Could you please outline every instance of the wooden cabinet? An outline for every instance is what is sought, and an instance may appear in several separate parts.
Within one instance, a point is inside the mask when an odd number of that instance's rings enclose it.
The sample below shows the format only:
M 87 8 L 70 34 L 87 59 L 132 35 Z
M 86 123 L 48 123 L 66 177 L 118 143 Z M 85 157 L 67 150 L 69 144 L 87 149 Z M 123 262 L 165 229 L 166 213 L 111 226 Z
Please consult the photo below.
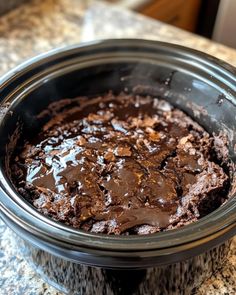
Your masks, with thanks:
M 196 27 L 198 17 L 200 8 L 201 0 L 154 0 L 149 2 L 147 5 L 140 8 L 139 12 L 143 14 L 159 20 L 181 28 L 187 30 L 194 32 Z

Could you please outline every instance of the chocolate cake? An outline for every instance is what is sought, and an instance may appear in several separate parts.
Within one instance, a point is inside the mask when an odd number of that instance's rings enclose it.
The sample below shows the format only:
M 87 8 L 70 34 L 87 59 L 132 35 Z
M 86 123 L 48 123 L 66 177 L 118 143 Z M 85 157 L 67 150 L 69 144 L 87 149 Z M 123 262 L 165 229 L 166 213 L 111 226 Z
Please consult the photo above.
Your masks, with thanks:
M 79 229 L 98 233 L 115 234 L 148 234 L 179 227 L 196 221 L 221 205 L 227 197 L 228 177 L 221 165 L 219 153 L 214 146 L 215 139 L 187 115 L 164 100 L 147 96 L 139 96 L 124 94 L 115 95 L 109 93 L 103 96 L 92 98 L 81 97 L 74 100 L 67 100 L 67 106 L 44 125 L 40 133 L 31 141 L 26 142 L 23 148 L 12 161 L 12 177 L 18 192 L 43 214 L 56 220 Z

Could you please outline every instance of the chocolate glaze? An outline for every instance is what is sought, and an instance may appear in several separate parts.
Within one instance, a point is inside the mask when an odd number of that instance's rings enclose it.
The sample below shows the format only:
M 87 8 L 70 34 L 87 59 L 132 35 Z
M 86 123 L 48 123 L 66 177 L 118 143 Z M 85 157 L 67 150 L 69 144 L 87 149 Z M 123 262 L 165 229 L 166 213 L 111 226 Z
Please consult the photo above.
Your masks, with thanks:
M 110 93 L 102 97 L 92 98 L 79 98 L 77 105 L 67 109 L 52 118 L 42 129 L 41 133 L 31 143 L 26 143 L 23 150 L 13 161 L 13 178 L 19 192 L 39 210 L 44 214 L 74 227 L 94 232 L 113 234 L 145 234 L 178 227 L 195 221 L 201 217 L 201 205 L 205 203 L 203 212 L 208 206 L 207 199 L 220 205 L 224 200 L 228 177 L 223 170 L 212 156 L 217 154 L 214 149 L 214 139 L 206 131 L 190 118 L 167 102 L 157 98 L 127 95 L 123 93 L 116 96 Z M 208 214 L 213 208 L 208 208 Z

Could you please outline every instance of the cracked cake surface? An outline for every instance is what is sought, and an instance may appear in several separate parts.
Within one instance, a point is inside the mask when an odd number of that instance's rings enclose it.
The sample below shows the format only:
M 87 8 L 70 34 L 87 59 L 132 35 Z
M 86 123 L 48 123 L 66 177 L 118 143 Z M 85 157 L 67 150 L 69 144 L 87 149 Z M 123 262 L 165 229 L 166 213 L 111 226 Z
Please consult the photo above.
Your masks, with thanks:
M 148 234 L 180 227 L 198 220 L 218 207 L 224 202 L 227 194 L 228 176 L 220 165 L 214 145 L 215 139 L 187 115 L 164 100 L 148 96 L 140 96 L 122 93 L 115 95 L 109 93 L 102 96 L 92 98 L 80 97 L 71 106 L 56 114 L 44 125 L 40 133 L 33 140 L 26 142 L 21 150 L 12 161 L 12 177 L 18 192 L 42 213 L 54 219 L 77 228 L 97 233 L 116 234 Z

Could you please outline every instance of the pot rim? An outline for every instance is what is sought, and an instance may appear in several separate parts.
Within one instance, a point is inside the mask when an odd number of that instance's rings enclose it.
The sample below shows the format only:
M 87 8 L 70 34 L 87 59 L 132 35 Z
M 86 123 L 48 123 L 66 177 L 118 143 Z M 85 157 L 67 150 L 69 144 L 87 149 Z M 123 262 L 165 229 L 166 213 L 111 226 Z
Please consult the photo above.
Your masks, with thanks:
M 143 256 L 149 257 L 156 256 L 164 256 L 183 251 L 187 251 L 192 248 L 201 248 L 202 245 L 210 243 L 215 240 L 222 242 L 231 236 L 236 233 L 236 200 L 235 196 L 218 209 L 194 223 L 181 228 L 149 235 L 137 236 L 139 235 L 127 236 L 114 236 L 103 234 L 97 234 L 76 229 L 56 222 L 40 213 L 29 204 L 26 203 L 19 194 L 15 192 L 3 171 L 4 167 L 0 167 L 0 215 L 2 213 L 5 220 L 9 220 L 35 237 L 42 239 L 46 243 L 55 244 L 59 247 L 87 253 L 102 253 L 107 257 L 112 255 L 117 257 L 128 256 L 136 257 L 138 253 Z M 0 109 L 6 107 L 10 95 L 16 88 L 18 80 L 26 75 L 34 73 L 40 69 L 46 64 L 50 66 L 61 61 L 65 56 L 69 59 L 76 55 L 84 54 L 88 51 L 121 48 L 136 48 L 153 51 L 160 49 L 166 51 L 169 55 L 174 53 L 179 58 L 184 56 L 188 58 L 194 66 L 204 67 L 212 73 L 223 83 L 226 84 L 230 94 L 230 99 L 236 106 L 236 69 L 230 65 L 216 58 L 199 51 L 194 50 L 189 48 L 164 42 L 135 39 L 111 39 L 109 40 L 99 40 L 82 44 L 57 48 L 32 58 L 9 72 L 0 79 L 0 91 L 4 98 L 0 105 Z M 9 113 L 9 109 L 0 119 L 0 120 Z M 23 91 L 19 87 L 16 91 Z

